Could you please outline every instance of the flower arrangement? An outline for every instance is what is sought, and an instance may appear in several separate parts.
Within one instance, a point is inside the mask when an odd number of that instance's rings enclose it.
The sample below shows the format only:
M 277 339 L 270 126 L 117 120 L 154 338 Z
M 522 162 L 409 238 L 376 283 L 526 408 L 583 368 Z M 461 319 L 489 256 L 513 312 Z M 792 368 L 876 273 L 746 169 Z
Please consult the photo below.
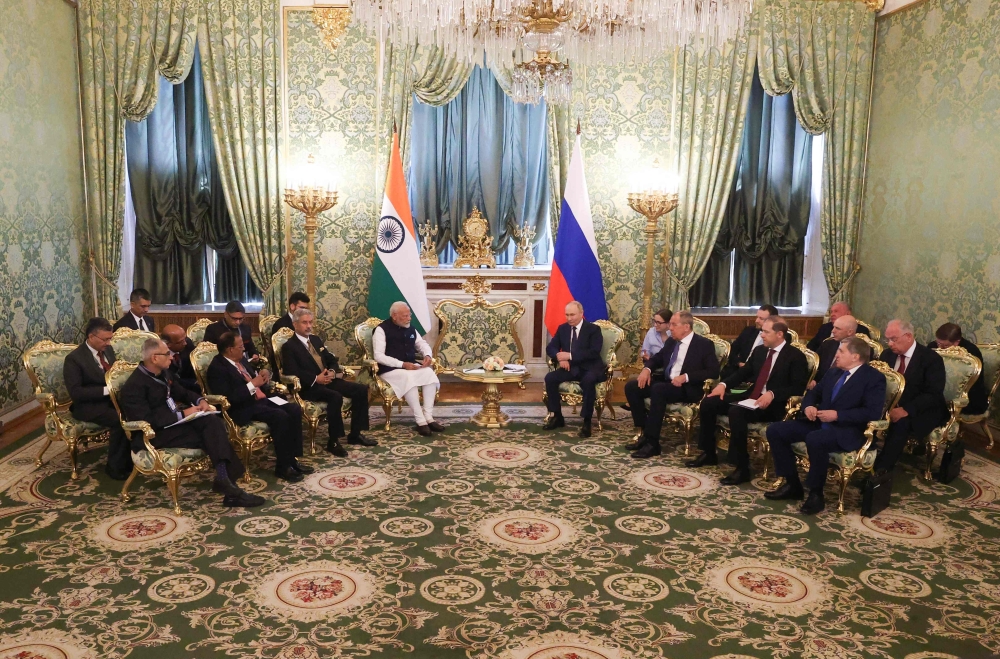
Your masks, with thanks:
M 502 371 L 505 365 L 504 359 L 494 356 L 489 356 L 483 362 L 483 368 L 487 371 Z

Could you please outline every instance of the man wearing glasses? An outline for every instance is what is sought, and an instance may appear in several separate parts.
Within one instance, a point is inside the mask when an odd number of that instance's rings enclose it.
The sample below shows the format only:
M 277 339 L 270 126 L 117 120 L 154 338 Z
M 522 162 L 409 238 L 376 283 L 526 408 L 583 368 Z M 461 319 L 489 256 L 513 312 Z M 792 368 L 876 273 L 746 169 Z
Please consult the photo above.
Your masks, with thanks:
M 148 339 L 143 345 L 143 361 L 133 372 L 122 388 L 120 401 L 122 414 L 128 421 L 147 421 L 156 433 L 151 442 L 155 448 L 193 448 L 205 450 L 216 471 L 212 490 L 224 496 L 223 505 L 227 507 L 253 507 L 262 505 L 266 499 L 246 492 L 234 483 L 246 470 L 232 448 L 224 421 L 217 415 L 205 416 L 183 423 L 178 423 L 198 412 L 215 411 L 204 398 L 178 384 L 169 374 L 170 350 L 161 339 Z M 132 452 L 146 450 L 140 433 L 132 439 Z
M 242 338 L 244 347 L 244 357 L 255 366 L 261 358 L 253 342 L 250 328 L 245 321 L 245 307 L 238 301 L 230 301 L 227 305 L 222 319 L 207 326 L 203 340 L 217 345 L 222 335 L 227 332 L 237 334 Z

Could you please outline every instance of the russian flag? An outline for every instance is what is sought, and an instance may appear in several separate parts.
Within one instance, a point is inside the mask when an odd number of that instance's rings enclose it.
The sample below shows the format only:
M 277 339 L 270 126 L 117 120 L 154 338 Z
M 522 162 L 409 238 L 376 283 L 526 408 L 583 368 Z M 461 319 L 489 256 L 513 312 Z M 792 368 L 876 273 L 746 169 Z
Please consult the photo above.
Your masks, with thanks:
M 545 323 L 550 334 L 554 335 L 558 327 L 565 322 L 565 305 L 576 299 L 583 305 L 585 318 L 590 321 L 608 318 L 604 286 L 597 254 L 597 248 L 585 176 L 581 140 L 578 132 L 571 158 L 556 240 L 545 314 Z

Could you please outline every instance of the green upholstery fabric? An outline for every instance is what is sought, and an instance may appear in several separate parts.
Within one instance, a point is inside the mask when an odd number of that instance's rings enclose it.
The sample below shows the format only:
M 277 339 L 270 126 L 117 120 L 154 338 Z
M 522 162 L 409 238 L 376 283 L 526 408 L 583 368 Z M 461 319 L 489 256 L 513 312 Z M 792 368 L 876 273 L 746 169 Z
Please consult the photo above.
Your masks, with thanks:
M 944 394 L 946 401 L 953 402 L 959 402 L 964 398 L 967 405 L 967 398 L 965 391 L 969 388 L 969 384 L 975 370 L 973 366 L 959 359 L 942 354 L 946 372 L 946 380 Z
M 115 352 L 116 360 L 123 360 L 132 363 L 138 363 L 142 361 L 142 344 L 149 338 L 156 338 L 157 334 L 146 332 L 136 332 L 127 337 L 113 337 L 111 341 L 111 345 Z
M 175 469 L 185 463 L 195 462 L 205 457 L 206 453 L 202 449 L 180 448 L 167 448 L 158 450 L 167 469 Z M 154 461 L 150 452 L 146 450 L 136 452 L 131 452 L 133 463 L 141 469 L 148 471 L 153 469 Z
M 857 451 L 847 451 L 849 452 L 830 453 L 830 463 L 839 467 L 840 469 L 845 470 L 855 467 L 857 458 Z M 867 451 L 864 456 L 860 465 L 862 469 L 870 470 L 874 464 L 877 456 L 877 450 L 873 448 Z M 808 450 L 805 442 L 799 442 L 792 445 L 792 449 L 795 454 L 801 457 L 808 457 Z
M 614 355 L 616 347 L 620 344 L 624 336 L 624 331 L 617 327 L 614 326 L 610 327 L 601 327 L 602 332 L 603 342 L 601 353 L 602 361 L 606 364 L 611 364 L 613 359 L 618 359 Z
M 303 412 L 305 416 L 314 418 L 327 412 L 327 402 L 320 402 L 303 400 L 302 403 Z M 349 401 L 345 401 L 345 404 L 349 404 Z
M 206 349 L 204 352 L 192 353 L 194 360 L 193 365 L 195 370 L 204 377 L 207 373 L 208 368 L 213 360 L 218 354 L 217 349 Z
M 249 440 L 266 437 L 270 434 L 268 426 L 263 422 L 257 421 L 253 421 L 249 424 L 238 427 L 238 433 L 240 438 L 244 440 Z
M 94 423 L 76 420 L 67 410 L 55 412 L 63 428 L 64 435 L 70 438 L 77 438 L 83 436 L 91 436 L 99 434 L 105 430 L 104 427 Z M 51 436 L 55 436 L 59 433 L 56 424 L 56 420 L 50 415 L 46 415 L 44 424 L 46 433 Z
M 972 423 L 980 420 L 988 416 L 989 410 L 992 406 L 992 395 L 997 385 L 997 380 L 1000 375 L 1000 345 L 996 344 L 980 344 L 979 347 L 982 353 L 983 357 L 982 371 L 980 377 L 982 378 L 987 392 L 990 397 L 990 404 L 986 413 L 978 415 L 964 414 L 960 414 L 958 419 L 965 423 Z
M 763 437 L 767 427 L 773 422 L 768 422 L 766 423 L 752 423 L 748 424 L 748 435 L 758 435 Z M 721 427 L 727 430 L 729 429 L 729 421 L 727 415 L 719 415 L 717 422 L 717 426 Z
M 695 334 L 704 336 L 710 334 L 711 332 L 709 324 L 705 321 L 699 318 L 694 318 L 694 322 L 692 328 Z
M 29 355 L 29 362 L 38 380 L 38 384 L 43 394 L 52 394 L 55 398 L 57 404 L 69 403 L 70 398 L 63 377 L 63 365 L 66 357 L 77 346 L 64 345 Z
M 582 395 L 582 389 L 578 383 L 574 381 L 569 382 L 560 383 L 559 392 L 562 394 Z M 606 396 L 607 390 L 607 383 L 603 381 L 596 384 L 595 389 L 597 398 Z
M 524 313 L 522 305 L 515 301 L 504 301 L 495 306 L 482 302 L 470 309 L 449 301 L 442 301 L 435 309 L 435 314 L 445 322 L 445 330 L 439 337 L 435 347 L 436 356 L 441 366 L 447 369 L 454 369 L 466 364 L 482 362 L 486 357 L 496 356 L 508 363 L 523 363 L 524 358 L 517 336 L 511 330 L 512 326 Z

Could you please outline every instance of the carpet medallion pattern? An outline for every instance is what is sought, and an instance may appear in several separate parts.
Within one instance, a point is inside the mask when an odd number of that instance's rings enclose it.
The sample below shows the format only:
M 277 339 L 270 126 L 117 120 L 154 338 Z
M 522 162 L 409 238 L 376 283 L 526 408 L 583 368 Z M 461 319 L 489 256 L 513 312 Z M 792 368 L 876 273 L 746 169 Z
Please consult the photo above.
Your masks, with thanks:
M 552 434 L 539 431 L 536 408 L 527 407 L 507 429 L 485 430 L 455 420 L 445 433 L 422 439 L 405 425 L 369 433 L 382 444 L 374 449 L 351 447 L 347 461 L 323 453 L 309 458 L 317 471 L 296 485 L 276 484 L 267 458 L 254 472 L 266 485 L 267 505 L 253 510 L 223 509 L 203 478 L 182 485 L 182 515 L 174 514 L 161 481 L 138 479 L 134 500 L 125 505 L 115 496 L 121 485 L 105 478 L 99 450 L 81 455 L 81 480 L 69 481 L 66 452 L 56 450 L 41 469 L 23 463 L 31 440 L 0 457 L 0 659 L 201 658 L 313 659 L 411 655 L 436 659 L 702 659 L 793 658 L 972 659 L 1000 651 L 1000 466 L 977 456 L 968 456 L 962 478 L 949 485 L 925 482 L 914 465 L 898 476 L 892 508 L 873 519 L 860 519 L 857 491 L 848 492 L 847 513 L 801 517 L 793 502 L 768 502 L 759 484 L 727 489 L 718 483 L 726 468 L 687 469 L 673 450 L 649 461 L 631 461 L 621 447 L 631 438 L 631 423 L 611 421 L 590 439 L 577 439 L 574 426 Z

